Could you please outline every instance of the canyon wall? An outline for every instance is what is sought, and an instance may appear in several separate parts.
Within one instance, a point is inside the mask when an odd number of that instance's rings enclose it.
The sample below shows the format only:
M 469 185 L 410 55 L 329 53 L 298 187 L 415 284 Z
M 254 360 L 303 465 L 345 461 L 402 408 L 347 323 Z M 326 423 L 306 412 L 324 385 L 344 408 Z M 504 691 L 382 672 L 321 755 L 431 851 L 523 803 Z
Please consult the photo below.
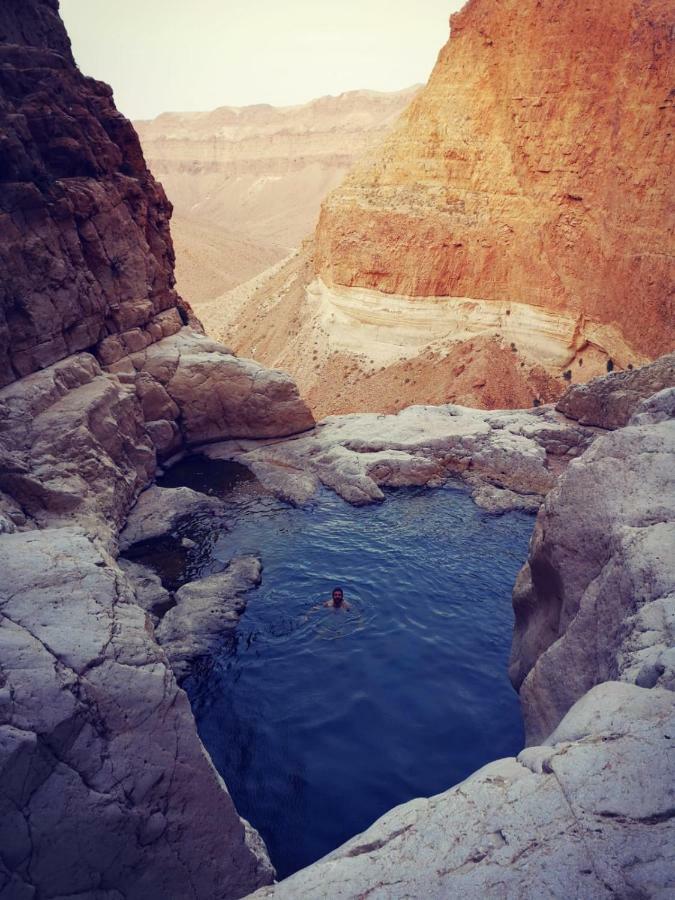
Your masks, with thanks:
M 321 98 L 299 106 L 277 107 L 263 104 L 249 107 L 222 107 L 209 112 L 165 113 L 152 120 L 135 122 L 147 158 L 154 174 L 161 180 L 175 208 L 172 232 L 177 251 L 178 289 L 193 303 L 212 299 L 281 260 L 315 228 L 321 202 L 368 148 L 380 142 L 417 91 L 417 87 L 397 92 L 354 91 Z
M 672 350 L 675 334 L 672 191 L 668 175 L 673 169 L 673 9 L 668 0 L 604 0 L 591 4 L 578 0 L 472 0 L 452 18 L 452 36 L 441 52 L 429 82 L 382 145 L 357 166 L 324 203 L 316 235 L 316 271 L 329 287 L 364 288 L 411 297 L 472 298 L 500 311 L 499 331 L 513 303 L 557 316 L 569 347 L 568 362 L 588 343 L 598 346 L 622 365 Z
M 0 286 L 0 386 L 80 351 L 93 350 L 103 362 L 109 361 L 109 335 L 126 350 L 137 350 L 164 335 L 178 330 L 188 317 L 174 289 L 173 251 L 169 230 L 170 204 L 145 165 L 139 142 L 129 122 L 115 110 L 110 87 L 83 76 L 74 65 L 66 33 L 52 3 L 4 4 L 5 41 L 0 48 L 0 114 L 2 118 L 2 164 L 0 168 L 0 211 L 3 238 L 0 249 L 3 277 Z
M 675 223 L 669 174 L 673 169 L 673 14 L 668 0 L 607 0 L 589 5 L 579 0 L 471 0 L 452 19 L 452 36 L 441 52 L 429 83 L 417 94 L 384 141 L 358 163 L 324 202 L 313 242 L 283 265 L 203 306 L 201 315 L 208 331 L 231 342 L 237 351 L 291 371 L 318 417 L 355 412 L 395 412 L 414 402 L 457 403 L 489 409 L 526 407 L 557 400 L 570 384 L 581 384 L 608 371 L 638 367 L 675 347 L 675 309 L 673 302 Z

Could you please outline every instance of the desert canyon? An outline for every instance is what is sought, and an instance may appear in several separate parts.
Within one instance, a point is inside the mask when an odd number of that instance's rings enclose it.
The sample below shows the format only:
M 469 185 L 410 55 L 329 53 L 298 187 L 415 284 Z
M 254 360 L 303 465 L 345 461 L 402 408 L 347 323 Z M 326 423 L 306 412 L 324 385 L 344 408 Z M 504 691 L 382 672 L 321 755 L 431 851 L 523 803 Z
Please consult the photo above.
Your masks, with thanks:
M 670 195 L 673 9 L 667 1 L 468 0 L 430 80 L 383 143 L 325 201 L 314 238 L 272 272 L 194 309 L 176 290 L 169 201 L 145 161 L 137 133 L 112 102 L 112 89 L 78 71 L 56 0 L 10 0 L 0 6 L 0 892 L 1 900 L 283 898 L 667 898 L 675 885 L 675 770 L 672 748 L 675 726 L 675 373 Z M 200 738 L 182 680 L 192 664 L 237 626 L 265 573 L 251 555 L 171 592 L 151 570 L 123 556 L 136 543 L 174 531 L 182 516 L 217 505 L 205 493 L 155 484 L 169 464 L 194 452 L 247 466 L 271 495 L 299 509 L 328 489 L 361 509 L 385 502 L 391 488 L 459 485 L 489 514 L 516 509 L 536 513 L 533 538 L 512 592 L 515 618 L 509 675 L 522 704 L 526 746 L 517 756 L 496 760 L 437 796 L 409 800 L 321 860 L 278 883 L 261 836 L 239 813 Z M 200 133 L 179 137 L 166 165 L 178 177 L 203 151 Z
M 177 252 L 176 278 L 178 291 L 196 303 L 212 300 L 284 259 L 315 229 L 322 199 L 341 182 L 355 162 L 371 147 L 378 144 L 416 93 L 417 87 L 390 94 L 363 90 L 319 99 L 301 106 L 280 108 L 263 105 L 242 108 L 223 107 L 207 113 L 164 113 L 153 120 L 134 122 L 149 167 L 164 186 L 173 204 L 172 233 Z
M 460 402 L 485 408 L 515 407 L 556 400 L 570 382 L 583 382 L 612 368 L 637 366 L 672 348 L 674 338 L 672 185 L 659 174 L 672 169 L 672 10 L 669 2 L 615 4 L 581 8 L 577 3 L 560 4 L 553 15 L 548 5 L 513 0 L 498 7 L 471 1 L 452 20 L 452 32 L 428 83 L 412 101 L 385 141 L 368 154 L 324 202 L 314 238 L 284 267 L 198 309 L 209 333 L 226 337 L 236 350 L 291 372 L 317 416 L 360 410 L 392 412 L 414 402 Z

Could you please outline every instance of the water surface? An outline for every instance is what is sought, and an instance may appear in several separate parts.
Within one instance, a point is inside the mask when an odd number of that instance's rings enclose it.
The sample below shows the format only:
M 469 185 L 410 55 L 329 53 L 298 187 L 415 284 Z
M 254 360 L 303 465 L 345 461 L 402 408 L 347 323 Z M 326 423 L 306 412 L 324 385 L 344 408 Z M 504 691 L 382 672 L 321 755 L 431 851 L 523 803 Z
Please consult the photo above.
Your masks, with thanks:
M 264 565 L 262 586 L 250 594 L 248 606 L 234 637 L 224 638 L 220 653 L 199 665 L 186 682 L 200 733 L 239 810 L 262 833 L 281 878 L 310 863 L 364 829 L 395 804 L 445 790 L 490 760 L 517 753 L 524 745 L 518 702 L 505 674 L 512 630 L 511 587 L 525 556 L 534 518 L 517 512 L 494 518 L 479 510 L 462 490 L 404 489 L 391 493 L 382 505 L 354 508 L 325 491 L 311 510 L 290 508 L 266 494 L 255 481 L 221 464 L 192 460 L 171 472 L 164 484 L 186 484 L 227 497 L 226 521 L 194 520 L 178 529 L 199 543 L 170 566 L 173 583 L 224 568 L 233 555 L 258 553 Z M 339 583 L 352 607 L 350 612 L 316 608 Z

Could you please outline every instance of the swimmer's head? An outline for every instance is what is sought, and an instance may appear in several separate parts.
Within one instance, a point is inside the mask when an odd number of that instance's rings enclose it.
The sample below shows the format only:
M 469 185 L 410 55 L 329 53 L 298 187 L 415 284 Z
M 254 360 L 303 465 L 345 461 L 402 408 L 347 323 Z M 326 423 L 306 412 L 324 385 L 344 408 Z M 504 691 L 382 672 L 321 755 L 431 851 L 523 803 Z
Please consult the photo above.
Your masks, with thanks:
M 339 606 L 342 604 L 344 597 L 344 593 L 342 587 L 334 587 L 332 591 L 332 599 L 335 606 Z

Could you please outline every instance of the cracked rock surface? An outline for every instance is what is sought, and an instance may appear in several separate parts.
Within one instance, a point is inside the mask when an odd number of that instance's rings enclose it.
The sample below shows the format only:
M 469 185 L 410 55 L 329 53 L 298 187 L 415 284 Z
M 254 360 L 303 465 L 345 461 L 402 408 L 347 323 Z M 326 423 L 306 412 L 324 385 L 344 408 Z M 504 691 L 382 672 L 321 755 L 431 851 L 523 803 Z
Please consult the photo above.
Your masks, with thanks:
M 550 733 L 573 703 L 594 685 L 606 680 L 627 680 L 650 688 L 658 684 L 675 689 L 675 503 L 675 419 L 648 424 L 632 425 L 602 437 L 579 459 L 571 463 L 558 485 L 547 497 L 537 520 L 527 563 L 519 575 L 513 592 L 516 621 L 510 668 L 511 679 L 520 692 L 528 740 L 537 742 Z
M 641 402 L 666 389 L 675 388 L 675 353 L 670 353 L 639 369 L 615 373 L 608 377 L 596 378 L 586 384 L 573 385 L 556 404 L 556 408 L 566 416 L 586 425 L 598 426 L 607 429 L 613 429 L 626 426 Z
M 163 536 L 172 532 L 180 520 L 186 516 L 197 514 L 209 514 L 216 515 L 223 510 L 222 501 L 186 487 L 166 488 L 153 485 L 139 495 L 138 500 L 128 515 L 126 523 L 119 537 L 119 548 L 124 550 L 139 542 Z
M 156 631 L 156 637 L 166 653 L 177 679 L 187 674 L 193 662 L 221 643 L 223 633 L 235 628 L 246 607 L 246 593 L 260 584 L 262 568 L 259 558 L 251 556 L 243 556 L 233 559 L 225 571 L 190 582 L 175 592 L 175 604 L 163 617 Z
M 477 503 L 496 513 L 512 508 L 537 509 L 567 463 L 585 450 L 594 436 L 593 432 L 566 420 L 550 408 L 522 411 L 481 411 L 453 405 L 408 407 L 395 415 L 359 414 L 327 418 L 312 432 L 287 441 L 275 441 L 262 446 L 240 442 L 228 442 L 201 449 L 211 458 L 233 458 L 251 468 L 259 479 L 282 498 L 299 503 L 307 502 L 322 482 L 352 504 L 365 504 L 384 499 L 382 488 L 409 485 L 438 485 L 448 478 L 460 477 L 469 486 Z
M 236 897 L 271 877 L 271 868 L 241 820 L 198 738 L 186 695 L 180 690 L 127 579 L 114 561 L 78 528 L 61 528 L 6 535 L 0 543 L 0 646 L 0 897 L 9 898 L 121 897 L 132 898 Z

